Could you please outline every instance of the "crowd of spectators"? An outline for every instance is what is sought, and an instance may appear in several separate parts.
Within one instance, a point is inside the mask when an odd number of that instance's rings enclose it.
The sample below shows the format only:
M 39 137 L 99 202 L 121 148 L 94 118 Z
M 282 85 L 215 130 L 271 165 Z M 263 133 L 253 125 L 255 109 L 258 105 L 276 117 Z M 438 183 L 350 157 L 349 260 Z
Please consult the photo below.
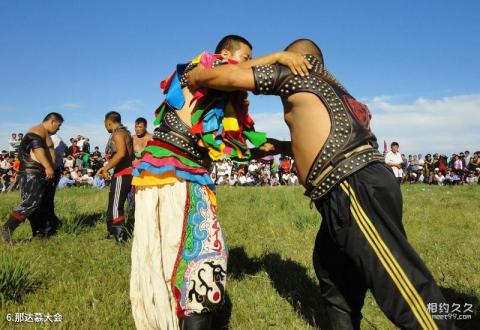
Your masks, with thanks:
M 469 151 L 451 154 L 450 158 L 443 154 L 411 155 L 406 156 L 398 151 L 398 143 L 396 147 L 392 142 L 392 150 L 384 156 L 400 182 L 405 183 L 419 183 L 445 185 L 478 184 L 480 173 L 480 151 L 476 151 L 472 156 Z M 259 186 L 298 185 L 299 181 L 293 158 L 286 156 L 281 156 L 278 162 L 272 157 L 246 162 L 237 162 L 227 159 L 213 162 L 210 168 L 210 176 L 216 185 L 241 186 Z M 64 145 L 62 159 L 58 168 L 62 168 L 58 188 L 77 186 L 90 186 L 98 188 L 102 188 L 109 185 L 109 181 L 96 174 L 108 159 L 109 154 L 104 156 L 97 145 L 92 149 L 88 138 L 79 135 L 69 140 L 69 145 Z M 23 133 L 12 133 L 11 137 L 8 142 L 8 150 L 3 150 L 0 155 L 0 192 L 11 191 L 18 188 L 17 178 L 20 167 L 18 150 Z
M 449 157 L 444 154 L 433 153 L 433 155 L 429 153 L 424 158 L 421 154 L 415 155 L 409 155 L 401 154 L 401 160 L 395 165 L 390 165 L 399 178 L 402 183 L 418 183 L 446 185 L 478 184 L 480 175 L 480 151 L 476 151 L 472 156 L 468 150 L 464 152 L 454 153 Z M 394 159 L 392 152 L 386 153 L 386 162 L 388 163 L 390 159 Z
M 58 188 L 62 188 L 76 186 L 90 186 L 98 188 L 103 188 L 109 184 L 109 180 L 104 180 L 101 176 L 97 176 L 96 173 L 104 164 L 108 159 L 108 155 L 102 155 L 98 146 L 91 150 L 90 142 L 88 138 L 79 135 L 74 138 L 71 138 L 68 147 L 62 140 L 57 140 L 65 146 L 61 150 L 62 157 L 57 168 L 61 170 Z M 11 138 L 8 142 L 9 145 L 8 150 L 2 150 L 0 157 L 0 192 L 12 191 L 18 188 L 18 182 L 17 178 L 20 167 L 19 155 L 18 151 L 23 134 L 18 134 L 12 133 Z M 56 142 L 52 135 L 55 146 Z
M 272 157 L 268 157 L 258 160 L 252 160 L 248 162 L 235 162 L 229 159 L 225 159 L 212 163 L 210 170 L 210 176 L 216 185 L 241 186 L 260 186 L 295 185 L 299 184 L 298 176 L 295 167 L 293 159 L 287 156 L 281 156 L 278 164 Z

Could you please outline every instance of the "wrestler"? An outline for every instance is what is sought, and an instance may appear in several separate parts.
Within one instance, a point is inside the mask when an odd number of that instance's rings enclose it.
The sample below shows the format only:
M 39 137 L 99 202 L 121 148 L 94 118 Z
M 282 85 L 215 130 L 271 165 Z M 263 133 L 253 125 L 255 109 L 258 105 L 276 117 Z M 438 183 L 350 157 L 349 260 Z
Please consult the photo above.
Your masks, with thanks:
M 52 134 L 50 137 L 52 141 L 55 153 L 54 170 L 54 175 L 53 179 L 47 181 L 41 204 L 35 212 L 28 217 L 32 226 L 33 237 L 47 238 L 56 234 L 58 228 L 61 224 L 61 222 L 55 214 L 54 203 L 56 189 L 63 170 L 63 154 L 67 147 L 61 138 L 61 137 L 56 134 Z
M 33 236 L 38 236 L 37 230 L 45 225 L 42 220 L 35 216 L 36 213 L 42 205 L 46 190 L 50 191 L 51 182 L 54 178 L 55 174 L 54 170 L 55 156 L 54 146 L 50 136 L 57 132 L 63 122 L 63 117 L 59 114 L 54 112 L 48 114 L 40 124 L 32 127 L 22 139 L 19 149 L 20 169 L 19 173 L 21 194 L 21 203 L 12 211 L 8 220 L 0 229 L 0 240 L 4 243 L 11 243 L 11 236 L 14 230 L 29 217 Z M 47 232 L 48 235 L 54 232 Z
M 174 73 L 162 83 L 166 99 L 157 110 L 156 122 L 159 126 L 155 129 L 153 137 L 135 164 L 133 184 L 136 188 L 135 228 L 132 249 L 132 263 L 130 293 L 133 316 L 137 329 L 211 329 L 212 314 L 224 303 L 228 252 L 216 214 L 215 186 L 208 174 L 209 161 L 225 157 L 245 159 L 267 152 L 269 147 L 265 134 L 254 130 L 253 123 L 247 111 L 246 93 L 214 93 L 204 90 L 194 94 L 185 86 L 184 75 L 196 65 L 210 67 L 231 62 L 242 62 L 251 59 L 252 47 L 247 40 L 238 36 L 227 36 L 220 41 L 215 54 L 204 53 L 186 65 L 179 65 Z M 281 53 L 254 62 L 260 64 L 274 63 L 278 60 L 293 66 L 308 63 L 299 54 Z M 247 139 L 256 147 L 253 151 L 248 148 Z
M 136 158 L 140 158 L 141 152 L 146 148 L 147 142 L 152 139 L 153 135 L 147 131 L 147 121 L 144 117 L 140 117 L 135 120 L 135 133 L 133 136 L 132 134 L 134 152 Z
M 109 154 L 110 157 L 103 167 L 97 171 L 97 175 L 103 176 L 106 180 L 110 178 L 109 170 L 113 168 L 113 176 L 111 180 L 109 195 L 107 214 L 107 238 L 114 238 L 119 243 L 124 243 L 127 239 L 127 232 L 126 228 L 124 206 L 126 199 L 131 187 L 132 175 L 132 163 L 134 159 L 134 155 L 132 139 L 130 133 L 127 129 L 121 122 L 121 116 L 118 112 L 113 111 L 106 113 L 104 122 L 106 130 L 111 134 L 107 144 L 105 154 Z
M 226 65 L 210 70 L 199 67 L 188 73 L 187 80 L 192 88 L 205 87 L 227 91 L 238 90 L 250 90 L 257 94 L 279 95 L 284 106 L 284 116 L 291 133 L 291 146 L 300 179 L 307 193 L 321 214 L 323 219 L 316 241 L 313 258 L 315 271 L 320 281 L 322 296 L 325 300 L 330 329 L 359 329 L 363 304 L 366 290 L 370 289 L 381 309 L 396 326 L 403 329 L 432 329 L 454 327 L 448 320 L 433 319 L 427 308 L 428 303 L 444 304 L 445 300 L 426 266 L 408 242 L 402 223 L 402 195 L 392 171 L 385 165 L 374 135 L 370 129 L 370 113 L 367 106 L 355 100 L 324 66 L 322 54 L 317 45 L 310 40 L 300 39 L 288 46 L 286 50 L 305 55 L 311 67 L 308 75 L 296 75 L 280 64 L 259 66 L 249 61 L 238 65 Z M 282 150 L 286 145 L 276 147 Z

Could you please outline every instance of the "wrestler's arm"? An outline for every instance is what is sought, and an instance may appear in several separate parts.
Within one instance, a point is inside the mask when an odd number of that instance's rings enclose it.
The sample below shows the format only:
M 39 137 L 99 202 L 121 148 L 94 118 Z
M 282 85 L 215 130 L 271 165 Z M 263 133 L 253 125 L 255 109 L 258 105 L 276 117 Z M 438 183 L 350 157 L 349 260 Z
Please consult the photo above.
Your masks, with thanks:
M 198 66 L 194 69 L 186 74 L 187 81 L 189 86 L 194 89 L 201 87 L 205 87 L 224 91 L 247 90 L 251 91 L 255 89 L 255 84 L 252 69 L 254 66 L 269 65 L 277 63 L 288 67 L 293 74 L 299 74 L 302 76 L 308 75 L 308 70 L 312 65 L 300 54 L 288 52 L 280 52 L 247 61 L 239 64 L 232 64 L 222 65 L 207 71 L 203 66 Z
M 226 65 L 222 65 L 212 69 L 208 70 L 200 66 L 198 66 L 187 74 L 188 85 L 194 89 L 201 87 L 205 87 L 225 91 L 249 90 L 253 90 L 255 86 L 253 73 L 251 68 L 242 67 L 234 64 L 228 64 Z
M 48 135 L 47 138 L 47 146 L 49 153 L 49 154 L 52 164 L 55 164 L 56 160 L 56 155 L 53 142 L 51 138 Z
M 251 68 L 255 66 L 272 65 L 278 63 L 288 67 L 293 74 L 297 75 L 305 76 L 309 74 L 309 69 L 313 68 L 304 56 L 297 53 L 286 51 L 283 51 L 270 54 L 237 64 L 240 68 Z
M 291 156 L 293 157 L 291 149 L 291 141 L 282 141 L 275 139 L 271 138 L 267 138 L 267 142 L 259 147 L 250 149 L 252 159 L 258 159 L 264 157 L 268 155 L 274 155 L 281 154 Z
M 46 170 L 49 169 L 51 169 L 53 173 L 53 164 L 47 154 L 47 152 L 44 147 L 31 148 L 36 158 L 42 165 Z

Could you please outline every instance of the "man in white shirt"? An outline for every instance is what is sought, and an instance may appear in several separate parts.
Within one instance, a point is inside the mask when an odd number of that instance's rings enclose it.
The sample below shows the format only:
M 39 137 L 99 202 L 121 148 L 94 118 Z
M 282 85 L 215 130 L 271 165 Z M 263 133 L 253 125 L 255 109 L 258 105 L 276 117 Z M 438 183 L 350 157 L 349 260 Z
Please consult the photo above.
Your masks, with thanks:
M 8 142 L 9 145 L 8 150 L 10 154 L 11 154 L 18 150 L 18 144 L 17 137 L 16 133 L 12 133 L 11 138 Z
M 238 180 L 240 184 L 241 185 L 245 185 L 246 183 L 246 179 L 245 175 L 241 174 L 238 179 Z
M 10 158 L 9 154 L 7 154 L 3 157 L 5 158 L 0 162 L 0 168 L 5 171 L 8 171 L 12 167 L 11 165 Z
M 401 183 L 403 175 L 403 170 L 402 168 L 403 164 L 403 160 L 399 151 L 399 144 L 396 142 L 392 142 L 391 145 L 391 151 L 388 152 L 385 157 L 385 163 L 389 166 L 390 166 L 398 182 Z
M 248 172 L 253 174 L 254 173 L 258 170 L 258 167 L 255 160 L 251 160 L 249 165 L 248 168 Z

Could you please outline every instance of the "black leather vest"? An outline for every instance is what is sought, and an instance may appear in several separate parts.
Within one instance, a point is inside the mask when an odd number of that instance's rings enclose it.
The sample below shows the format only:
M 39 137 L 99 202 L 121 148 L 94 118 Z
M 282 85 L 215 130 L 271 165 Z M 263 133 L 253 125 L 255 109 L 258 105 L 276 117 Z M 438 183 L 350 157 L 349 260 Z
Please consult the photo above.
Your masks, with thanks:
M 191 128 L 186 125 L 178 116 L 175 110 L 166 103 L 166 108 L 165 113 L 159 126 L 154 130 L 153 137 L 155 139 L 169 144 L 173 146 L 189 156 L 194 161 L 205 167 L 209 167 L 210 161 L 206 150 L 200 148 L 197 143 L 199 138 L 191 133 Z
M 30 152 L 35 149 L 40 148 L 45 148 L 45 144 L 41 137 L 34 133 L 28 132 L 23 138 L 21 142 L 19 147 L 20 173 L 35 173 L 44 174 L 45 169 L 42 164 L 32 159 Z
M 318 59 L 311 55 L 306 55 L 307 60 L 311 63 L 313 67 L 308 77 L 294 76 L 287 67 L 277 64 L 273 65 L 259 66 L 253 68 L 255 87 L 254 93 L 261 94 L 278 95 L 284 97 L 301 92 L 309 92 L 318 96 L 325 106 L 329 114 L 331 122 L 331 130 L 326 142 L 318 154 L 309 171 L 305 185 L 307 194 L 313 200 L 320 199 L 330 191 L 342 180 L 372 162 L 383 162 L 383 157 L 378 150 L 377 141 L 369 126 L 371 116 L 367 106 L 355 100 L 337 80 L 326 70 Z

